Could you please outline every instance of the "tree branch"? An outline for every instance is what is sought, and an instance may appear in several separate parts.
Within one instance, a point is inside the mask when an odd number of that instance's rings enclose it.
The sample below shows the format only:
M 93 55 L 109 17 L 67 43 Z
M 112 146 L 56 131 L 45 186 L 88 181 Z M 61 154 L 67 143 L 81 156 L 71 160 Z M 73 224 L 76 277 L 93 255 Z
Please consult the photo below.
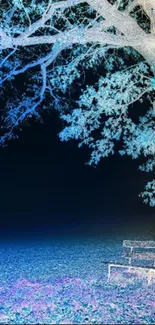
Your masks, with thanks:
M 59 1 L 54 3 L 53 3 L 48 6 L 48 8 L 47 13 L 45 10 L 45 12 L 41 18 L 29 26 L 28 29 L 19 36 L 17 37 L 20 39 L 26 38 L 35 33 L 39 28 L 44 27 L 45 23 L 49 20 L 56 9 L 65 9 L 69 7 L 69 1 Z M 82 3 L 86 1 L 83 0 L 72 0 L 71 3 L 73 5 L 78 3 Z
M 128 37 L 121 35 L 115 35 L 109 32 L 102 31 L 102 23 L 97 27 L 93 27 L 88 29 L 87 28 L 78 28 L 70 30 L 67 32 L 62 32 L 57 34 L 53 36 L 34 36 L 27 38 L 13 38 L 11 44 L 11 48 L 21 46 L 21 47 L 37 45 L 44 44 L 53 44 L 58 41 L 64 44 L 85 44 L 89 42 L 98 43 L 102 45 L 107 44 L 116 45 L 121 47 L 128 46 L 132 46 L 132 47 L 147 43 L 150 44 L 154 43 L 154 37 L 145 35 L 137 37 L 137 35 L 133 36 L 135 37 L 129 35 Z M 8 48 L 8 44 L 5 44 L 2 49 Z
M 129 14 L 125 12 L 121 12 L 114 6 L 110 4 L 108 0 L 87 0 L 87 3 L 103 17 L 106 21 L 110 21 L 113 26 L 117 29 L 125 36 L 135 37 L 136 34 L 137 36 L 137 37 L 146 35 L 146 34 L 143 30 L 133 18 L 129 16 Z

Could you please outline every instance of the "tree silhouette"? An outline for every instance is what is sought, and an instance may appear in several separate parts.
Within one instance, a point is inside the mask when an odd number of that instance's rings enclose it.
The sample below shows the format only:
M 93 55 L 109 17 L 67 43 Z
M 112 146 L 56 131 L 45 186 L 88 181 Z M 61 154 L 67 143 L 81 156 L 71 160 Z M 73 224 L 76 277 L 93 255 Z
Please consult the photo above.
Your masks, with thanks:
M 138 168 L 147 172 L 154 172 L 155 164 L 155 15 L 155 0 L 67 0 L 61 1 L 13 0 L 1 5 L 0 12 L 1 25 L 0 30 L 0 74 L 1 96 L 5 108 L 1 110 L 1 128 L 0 145 L 5 146 L 9 140 L 18 137 L 18 132 L 22 127 L 23 123 L 28 123 L 32 117 L 42 120 L 41 113 L 45 109 L 50 110 L 54 107 L 58 112 L 65 125 L 59 136 L 62 141 L 73 139 L 79 140 L 79 146 L 86 145 L 92 149 L 89 164 L 97 165 L 101 158 L 113 154 L 117 141 L 123 146 L 119 153 L 129 155 L 134 159 L 144 155 L 144 164 Z M 144 192 L 140 194 L 145 202 L 151 206 L 155 206 L 155 179 L 146 184 Z M 144 102 L 147 107 L 146 112 L 141 111 L 138 122 L 131 117 L 130 111 L 134 111 L 136 102 Z

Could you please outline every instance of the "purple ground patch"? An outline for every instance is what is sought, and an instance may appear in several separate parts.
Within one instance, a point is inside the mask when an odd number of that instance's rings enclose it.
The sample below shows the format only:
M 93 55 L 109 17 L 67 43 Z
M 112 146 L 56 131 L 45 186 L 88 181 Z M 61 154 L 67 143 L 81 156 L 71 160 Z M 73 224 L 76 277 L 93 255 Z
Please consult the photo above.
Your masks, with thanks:
M 108 284 L 106 277 L 84 279 L 77 277 L 65 276 L 54 280 L 49 278 L 47 281 L 31 281 L 27 279 L 19 279 L 10 283 L 6 283 L 0 286 L 0 323 L 11 324 L 37 323 L 58 324 L 64 324 L 68 323 L 73 324 L 114 324 L 153 324 L 155 321 L 155 300 L 154 296 L 155 288 L 155 281 L 149 287 L 145 279 L 132 277 L 132 281 L 128 279 L 120 272 L 114 273 Z

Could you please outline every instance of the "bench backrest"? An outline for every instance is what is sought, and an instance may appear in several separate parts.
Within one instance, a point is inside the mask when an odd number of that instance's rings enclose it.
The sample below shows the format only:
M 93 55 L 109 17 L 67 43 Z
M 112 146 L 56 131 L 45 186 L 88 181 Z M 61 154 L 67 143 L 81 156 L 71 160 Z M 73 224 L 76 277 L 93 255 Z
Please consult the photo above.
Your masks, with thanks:
M 155 248 L 155 241 L 138 241 L 128 240 L 124 240 L 123 243 L 123 247 L 125 247 L 132 248 L 130 247 L 137 248 Z
M 128 240 L 124 240 L 123 243 L 123 248 L 130 248 L 130 252 L 128 253 L 126 253 L 123 255 L 129 258 L 129 264 L 131 264 L 131 259 L 135 259 L 148 261 L 149 260 L 153 262 L 155 267 L 155 252 L 149 252 L 148 249 L 155 249 L 155 241 L 138 241 Z M 145 251 L 140 252 L 136 252 L 135 253 L 134 248 L 143 249 L 145 249 Z

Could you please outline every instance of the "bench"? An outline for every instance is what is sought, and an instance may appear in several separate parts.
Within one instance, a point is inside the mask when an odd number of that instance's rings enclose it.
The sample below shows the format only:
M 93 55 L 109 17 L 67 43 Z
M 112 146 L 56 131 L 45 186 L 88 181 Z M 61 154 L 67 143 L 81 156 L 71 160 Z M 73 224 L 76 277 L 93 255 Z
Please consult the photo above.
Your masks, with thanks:
M 128 258 L 128 264 L 126 265 L 120 263 L 116 264 L 109 264 L 108 267 L 108 281 L 110 278 L 110 272 L 112 267 L 118 267 L 127 268 L 129 272 L 132 271 L 141 270 L 145 270 L 148 274 L 148 286 L 151 282 L 151 278 L 153 273 L 155 273 L 155 251 L 153 252 L 149 252 L 148 249 L 155 249 L 155 241 L 138 241 L 128 240 L 124 240 L 123 243 L 122 248 L 123 246 L 123 257 Z M 151 261 L 153 265 L 151 266 L 144 267 L 142 266 L 135 266 L 131 265 L 132 261 L 133 260 L 137 260 L 137 259 L 142 261 Z M 136 252 L 133 250 L 137 248 L 144 251 L 140 252 Z M 126 249 L 130 249 L 130 251 L 128 252 L 124 250 Z

